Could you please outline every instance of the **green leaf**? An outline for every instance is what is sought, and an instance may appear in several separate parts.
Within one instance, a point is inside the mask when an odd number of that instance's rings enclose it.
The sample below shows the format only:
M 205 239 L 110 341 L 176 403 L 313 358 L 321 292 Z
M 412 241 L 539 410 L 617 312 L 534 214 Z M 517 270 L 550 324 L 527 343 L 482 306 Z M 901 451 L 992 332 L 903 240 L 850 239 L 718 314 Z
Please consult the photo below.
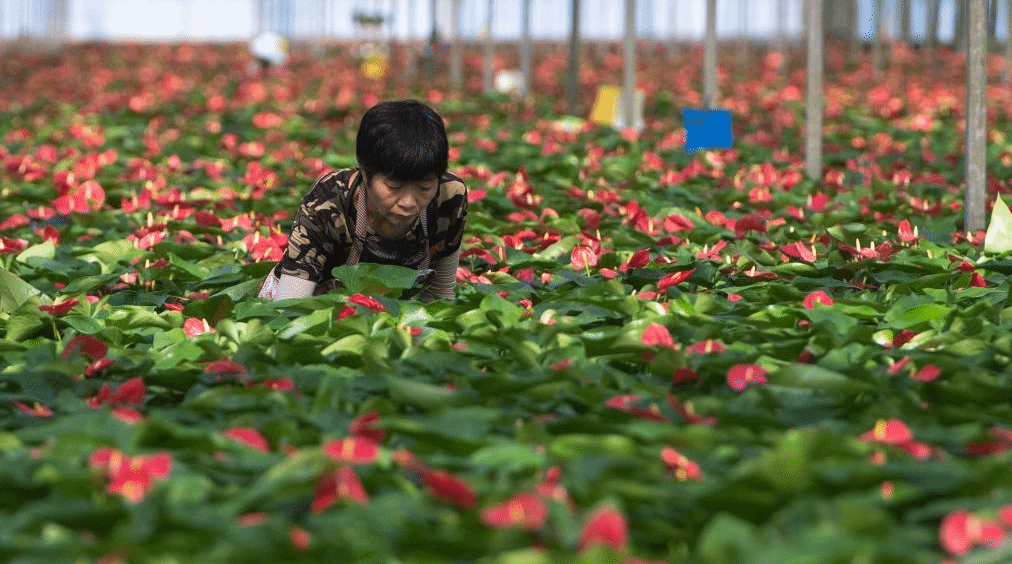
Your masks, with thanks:
M 463 405 L 471 401 L 463 394 L 445 387 L 394 376 L 388 374 L 385 378 L 394 401 L 418 407 L 427 410 L 438 410 Z
M 545 452 L 537 452 L 531 445 L 511 442 L 496 445 L 488 446 L 475 451 L 470 458 L 472 464 L 503 472 L 513 472 L 538 469 L 544 466 L 546 462 Z
M 769 376 L 768 380 L 770 384 L 788 387 L 804 388 L 841 393 L 852 393 L 873 388 L 870 384 L 855 379 L 834 371 L 815 365 L 810 364 L 793 363 L 784 366 Z
M 341 282 L 350 293 L 361 293 L 369 295 L 386 294 L 384 290 L 409 289 L 413 287 L 418 276 L 418 270 L 396 265 L 384 265 L 372 263 L 361 263 L 352 266 L 346 265 L 335 267 L 332 271 L 332 275 Z
M 900 329 L 909 329 L 935 321 L 941 321 L 952 312 L 953 307 L 934 303 L 925 303 L 906 309 L 892 308 L 886 313 L 885 320 L 891 328 Z
M 826 323 L 832 326 L 839 335 L 844 336 L 848 335 L 853 327 L 861 323 L 857 319 L 835 310 L 831 307 L 817 306 L 817 307 L 805 310 L 804 314 L 814 326 L 822 323 Z
M 16 260 L 23 263 L 29 263 L 28 259 L 34 257 L 46 259 L 53 259 L 55 255 L 55 244 L 50 240 L 46 240 L 45 242 L 26 248 L 17 256 Z
M 737 564 L 747 561 L 747 555 L 752 554 L 753 548 L 758 545 L 754 527 L 747 522 L 726 513 L 718 513 L 707 525 L 700 534 L 699 546 L 698 550 L 703 562 L 707 564 Z
M 84 334 L 93 335 L 102 331 L 106 327 L 103 323 L 89 316 L 81 315 L 68 315 L 61 318 L 61 320 L 69 325 L 78 332 Z
M 169 252 L 168 257 L 170 264 L 177 267 L 190 275 L 197 280 L 202 280 L 208 277 L 211 270 L 181 258 L 177 255 Z
M 96 259 L 102 266 L 102 273 L 105 274 L 113 272 L 112 267 L 120 261 L 128 261 L 144 255 L 144 252 L 135 248 L 132 242 L 124 238 L 116 240 L 102 242 L 90 248 L 90 252 L 82 255 L 79 257 L 86 260 L 91 259 Z
M 0 313 L 11 313 L 34 296 L 40 294 L 39 290 L 21 279 L 16 275 L 4 269 L 0 269 Z
M 232 298 L 224 294 L 218 294 L 205 299 L 195 300 L 188 303 L 184 308 L 183 313 L 187 316 L 206 319 L 211 326 L 215 325 L 221 320 L 232 316 L 232 312 L 234 305 Z
M 999 194 L 996 198 L 992 211 L 991 220 L 986 231 L 983 252 L 987 254 L 1001 254 L 1012 250 L 1012 213 L 1007 205 Z
M 299 335 L 306 333 L 323 325 L 329 325 L 334 315 L 333 308 L 323 308 L 315 311 L 307 315 L 301 316 L 293 320 L 279 332 L 278 339 L 291 339 Z

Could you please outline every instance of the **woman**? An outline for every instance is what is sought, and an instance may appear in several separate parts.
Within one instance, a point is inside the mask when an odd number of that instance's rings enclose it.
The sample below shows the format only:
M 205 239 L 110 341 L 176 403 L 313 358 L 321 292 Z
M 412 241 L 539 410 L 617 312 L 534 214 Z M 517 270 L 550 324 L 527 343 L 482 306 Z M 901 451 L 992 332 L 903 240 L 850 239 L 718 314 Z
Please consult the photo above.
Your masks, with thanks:
M 285 256 L 264 280 L 258 296 L 274 300 L 305 297 L 330 291 L 339 285 L 330 272 L 334 267 L 362 262 L 399 265 L 418 269 L 422 301 L 438 298 L 453 298 L 461 241 L 467 213 L 467 190 L 462 180 L 448 172 L 448 141 L 442 118 L 431 108 L 415 100 L 381 102 L 367 110 L 361 121 L 356 140 L 357 167 L 328 173 L 319 178 L 303 197 L 295 217 Z

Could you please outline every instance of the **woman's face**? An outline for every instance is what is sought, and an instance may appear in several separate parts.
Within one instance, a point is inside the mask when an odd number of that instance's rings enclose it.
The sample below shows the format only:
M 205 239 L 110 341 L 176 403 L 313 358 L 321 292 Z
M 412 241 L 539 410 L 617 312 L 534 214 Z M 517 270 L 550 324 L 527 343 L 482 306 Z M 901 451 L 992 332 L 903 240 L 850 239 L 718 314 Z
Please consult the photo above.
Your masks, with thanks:
M 376 214 L 377 218 L 391 225 L 405 228 L 409 226 L 414 220 L 436 195 L 438 184 L 438 178 L 434 176 L 415 181 L 398 181 L 388 178 L 382 174 L 376 172 L 369 180 L 369 191 L 367 200 L 370 214 Z

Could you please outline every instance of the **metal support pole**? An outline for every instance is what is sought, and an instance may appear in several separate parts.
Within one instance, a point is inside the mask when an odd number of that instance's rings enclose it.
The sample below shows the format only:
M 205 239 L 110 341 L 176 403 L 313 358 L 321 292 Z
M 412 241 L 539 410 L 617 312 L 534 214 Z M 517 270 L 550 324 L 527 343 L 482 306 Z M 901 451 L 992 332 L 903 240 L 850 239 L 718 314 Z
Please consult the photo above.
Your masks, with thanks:
M 717 81 L 716 77 L 717 57 L 716 32 L 716 0 L 707 0 L 706 27 L 706 32 L 704 56 L 704 66 L 703 70 L 704 76 L 703 103 L 705 108 L 712 109 L 717 106 Z
M 677 33 L 677 18 L 678 0 L 671 0 L 671 14 L 670 23 L 671 29 L 668 54 L 669 58 L 674 59 L 677 53 L 678 44 L 677 43 L 678 38 Z
M 625 127 L 635 127 L 636 123 L 635 107 L 636 85 L 636 27 L 635 23 L 636 5 L 636 0 L 625 0 L 624 45 L 623 61 L 624 65 L 623 80 L 623 91 L 622 95 Z
M 899 12 L 900 20 L 900 30 L 901 40 L 906 44 L 910 44 L 911 22 L 910 20 L 911 12 L 910 0 L 900 0 L 900 8 Z
M 926 43 L 929 48 L 933 48 L 937 45 L 938 39 L 938 30 L 940 6 L 941 0 L 926 0 L 927 2 L 928 18 L 926 34 Z
M 493 63 L 494 49 L 492 33 L 493 18 L 494 0 L 487 0 L 487 10 L 484 27 L 483 74 L 483 90 L 486 95 L 490 94 L 493 90 Z
M 782 78 L 786 79 L 788 75 L 788 49 L 784 25 L 787 18 L 787 11 L 786 0 L 777 0 L 777 14 L 776 33 L 777 47 L 782 59 L 781 66 L 781 74 Z
M 578 98 L 579 88 L 579 65 L 580 53 L 579 24 L 580 0 L 571 0 L 571 29 L 569 41 L 567 98 L 568 112 L 571 115 L 577 115 Z
M 1006 0 L 1006 9 L 1007 35 L 1005 43 L 1005 65 L 1004 82 L 1006 86 L 1012 85 L 1012 0 Z
M 749 48 L 748 42 L 749 38 L 749 0 L 738 0 L 739 10 L 740 39 L 738 57 L 738 72 L 740 78 L 747 72 Z
M 451 47 L 451 86 L 454 91 L 459 92 L 463 91 L 463 59 L 459 20 L 460 18 L 460 0 L 451 0 L 452 12 L 450 19 Z
M 823 104 L 823 42 L 824 36 L 822 12 L 823 8 L 823 0 L 808 0 L 809 9 L 808 28 L 807 87 L 806 124 L 806 171 L 809 178 L 819 180 L 822 176 L 822 136 Z
M 967 38 L 968 54 L 967 58 L 966 137 L 965 221 L 965 228 L 968 232 L 984 229 L 986 225 L 985 212 L 987 198 L 986 189 L 986 116 L 987 108 L 986 91 L 987 81 L 985 64 L 986 60 L 987 40 L 986 20 L 988 7 L 987 0 L 969 0 Z
M 875 37 L 873 45 L 873 54 L 874 68 L 877 76 L 881 76 L 881 72 L 884 68 L 884 43 L 887 27 L 886 9 L 884 1 L 875 3 Z
M 532 61 L 531 46 L 530 23 L 530 8 L 531 0 L 523 0 L 522 11 L 522 30 L 521 53 L 521 73 L 523 77 L 522 92 L 522 96 L 525 100 L 532 91 Z

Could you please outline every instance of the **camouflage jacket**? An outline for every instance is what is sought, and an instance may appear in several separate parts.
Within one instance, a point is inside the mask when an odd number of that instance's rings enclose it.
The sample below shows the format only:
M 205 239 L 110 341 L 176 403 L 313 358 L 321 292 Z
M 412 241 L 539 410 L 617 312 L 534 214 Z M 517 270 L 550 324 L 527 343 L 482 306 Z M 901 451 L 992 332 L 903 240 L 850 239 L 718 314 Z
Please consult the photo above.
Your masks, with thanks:
M 362 187 L 362 176 L 356 167 L 323 174 L 306 192 L 295 215 L 286 253 L 273 272 L 278 278 L 284 274 L 315 282 L 320 286 L 333 285 L 332 268 L 346 264 L 352 245 L 357 217 L 355 202 L 356 190 Z M 397 240 L 386 239 L 372 232 L 368 233 L 359 262 L 390 264 L 416 268 L 421 264 L 425 246 L 422 237 L 428 236 L 430 262 L 450 256 L 460 248 L 467 212 L 467 188 L 460 178 L 448 172 L 441 177 L 437 193 L 428 206 L 427 212 L 429 233 L 424 233 L 420 220 L 416 219 L 405 238 Z

